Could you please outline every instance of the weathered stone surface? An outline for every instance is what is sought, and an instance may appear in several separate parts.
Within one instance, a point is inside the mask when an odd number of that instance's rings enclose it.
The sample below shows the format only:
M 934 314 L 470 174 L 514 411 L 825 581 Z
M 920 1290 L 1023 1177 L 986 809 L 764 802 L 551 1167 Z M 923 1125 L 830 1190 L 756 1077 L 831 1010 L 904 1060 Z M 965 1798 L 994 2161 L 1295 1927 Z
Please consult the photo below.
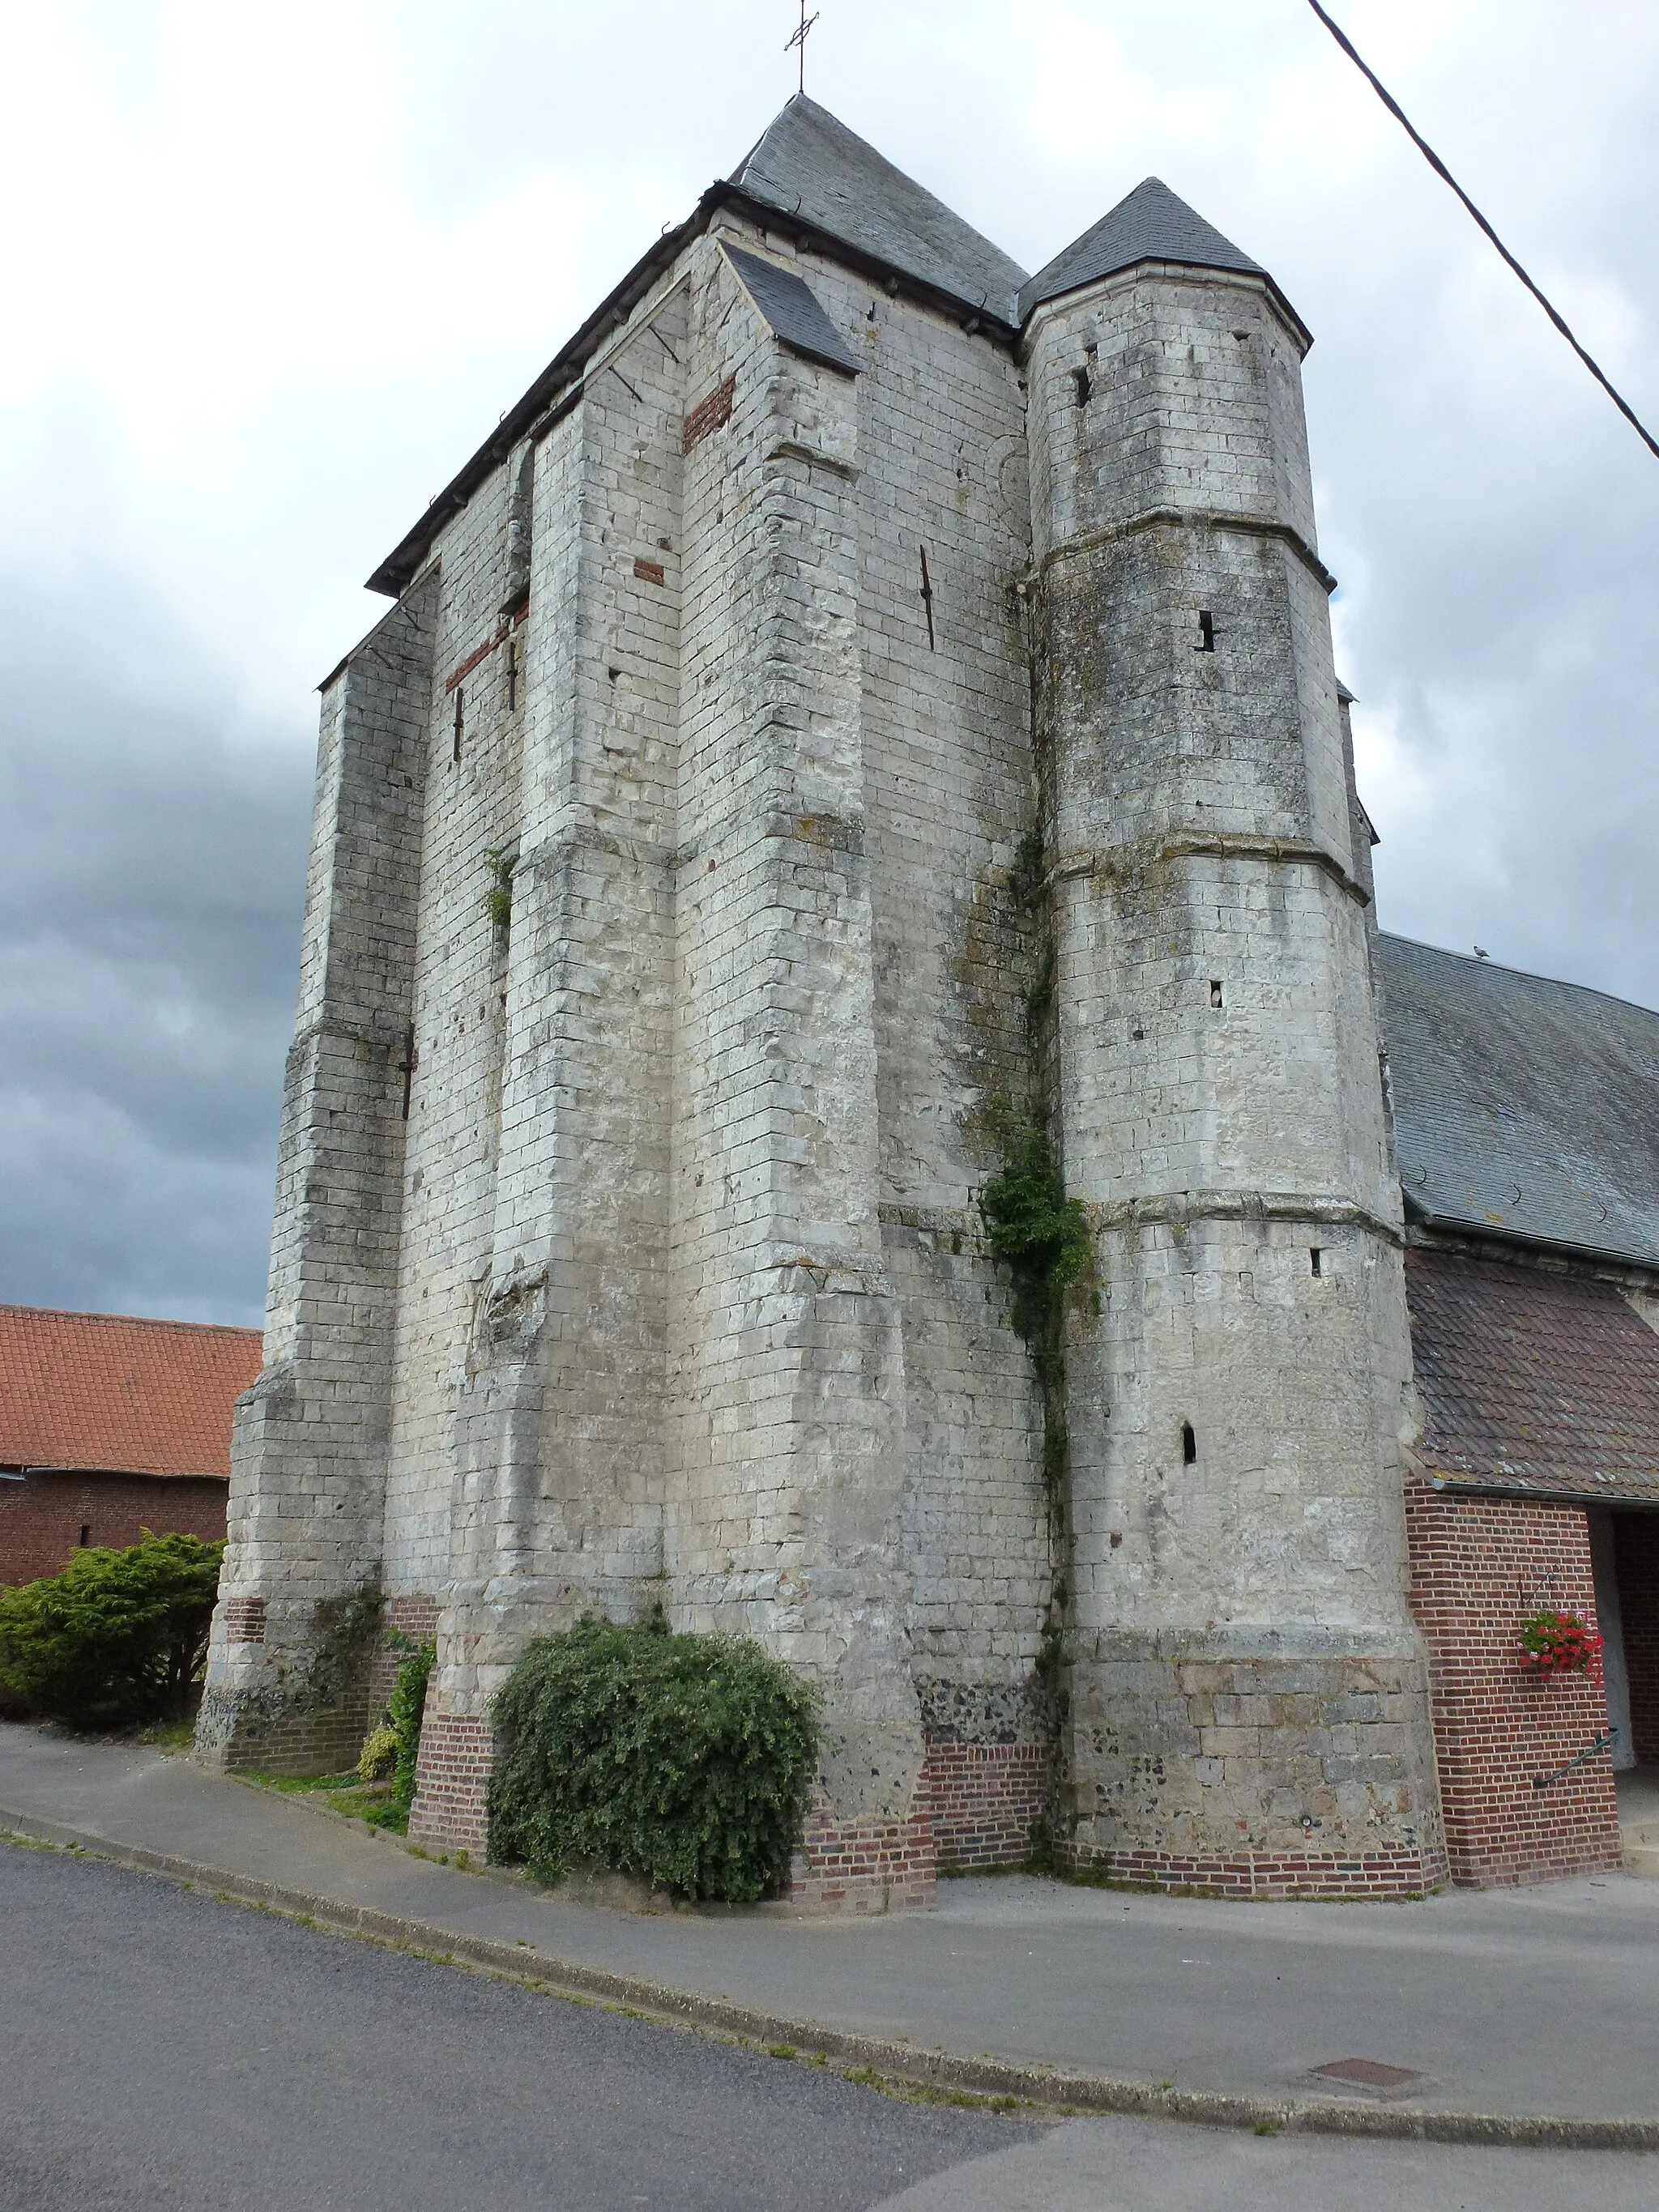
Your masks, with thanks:
M 225 1759 L 331 1762 L 367 1711 L 369 1674 L 321 1662 L 328 1607 L 369 1587 L 438 1633 L 416 1832 L 479 1847 L 491 1698 L 530 1638 L 592 1611 L 756 1636 L 823 1686 L 826 1757 L 798 1877 L 800 1894 L 856 1910 L 928 1899 L 937 1850 L 970 1864 L 1021 1856 L 1043 1820 L 1063 1850 L 1152 1879 L 1225 1881 L 1342 1887 L 1327 1861 L 1365 1856 L 1357 1887 L 1419 1886 L 1439 1847 L 1420 1663 L 1407 1614 L 1396 1432 L 1409 1364 L 1351 763 L 1334 683 L 1300 418 L 1298 338 L 1259 276 L 1141 269 L 1040 308 L 1021 348 L 726 206 L 596 340 L 583 377 L 437 530 L 428 564 L 327 690 L 300 1021 L 286 1106 L 266 1372 L 240 1419 L 227 1603 L 266 1602 L 264 1645 L 216 1636 L 204 1741 Z M 1062 1449 L 978 1209 L 1007 1113 L 1044 1116 L 1093 1231 L 1096 1265 L 1069 1317 Z M 722 251 L 723 235 L 805 277 L 859 367 L 855 376 L 781 344 Z

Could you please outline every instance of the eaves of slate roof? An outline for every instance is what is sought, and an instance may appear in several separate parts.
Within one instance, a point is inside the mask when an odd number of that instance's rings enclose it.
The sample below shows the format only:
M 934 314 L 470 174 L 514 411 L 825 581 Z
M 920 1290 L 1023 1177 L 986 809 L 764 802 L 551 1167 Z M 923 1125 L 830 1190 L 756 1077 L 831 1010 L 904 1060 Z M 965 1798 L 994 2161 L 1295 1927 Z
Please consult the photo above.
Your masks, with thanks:
M 1659 1338 L 1610 1282 L 1448 1252 L 1411 1247 L 1405 1256 L 1414 1368 L 1425 1422 L 1417 1455 L 1437 1482 L 1447 1488 L 1659 1507 Z
M 262 1366 L 262 1336 L 255 1330 L 0 1305 L 0 1466 L 62 1471 L 93 1471 L 162 1476 L 228 1476 L 232 1412 L 237 1397 L 254 1382 Z
M 1398 1160 L 1408 1216 L 1419 1223 L 1659 1268 L 1659 1014 L 1608 996 L 1384 934 L 1380 939 L 1383 1014 L 1395 1113 Z

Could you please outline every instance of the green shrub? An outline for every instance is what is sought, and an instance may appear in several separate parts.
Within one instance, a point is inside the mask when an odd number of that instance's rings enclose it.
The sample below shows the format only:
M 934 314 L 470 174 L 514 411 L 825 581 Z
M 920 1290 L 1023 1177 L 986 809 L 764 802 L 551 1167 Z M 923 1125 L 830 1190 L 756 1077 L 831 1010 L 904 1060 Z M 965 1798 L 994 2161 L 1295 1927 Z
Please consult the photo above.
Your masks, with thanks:
M 491 1855 L 500 1862 L 523 1861 L 539 1879 L 556 1881 L 573 1859 L 641 1877 L 689 1898 L 749 1902 L 783 1887 L 807 1808 L 817 1757 L 817 1694 L 812 1686 L 750 1641 L 669 1632 L 660 1620 L 626 1627 L 587 1617 L 571 1630 L 533 1642 L 493 1704 L 498 1755 L 489 1793 Z
M 1091 1249 L 1087 1218 L 1080 1201 L 1066 1196 L 1063 1178 L 1045 1133 L 1036 1126 L 1009 1120 L 1001 1130 L 1003 1164 L 1000 1173 L 985 1185 L 980 1200 L 994 1255 L 1009 1262 L 1014 1285 L 1014 1326 L 1033 1347 L 1059 1335 L 1066 1292 L 1091 1269 Z
M 373 1826 L 405 1834 L 415 1795 L 421 1734 L 430 1675 L 437 1649 L 431 1638 L 418 1644 L 394 1628 L 386 1636 L 391 1648 L 408 1654 L 398 1669 L 385 1717 L 366 1737 L 356 1771 L 359 1784 L 375 1791 L 374 1801 L 365 1806 L 355 1802 L 349 1808 Z M 389 1791 L 375 1788 L 387 1782 L 392 1785 Z M 340 1802 L 336 1809 L 349 1809 Z
M 365 1741 L 356 1771 L 358 1780 L 366 1786 L 390 1779 L 395 1772 L 398 1750 L 398 1732 L 387 1723 L 382 1723 L 373 1729 Z
M 429 1639 L 416 1647 L 398 1668 L 389 1703 L 389 1723 L 396 1740 L 394 1798 L 405 1817 L 414 1801 L 421 1732 L 430 1675 L 435 1660 L 436 1643 Z
M 224 1545 L 177 1534 L 145 1539 L 130 1549 L 88 1548 L 78 1551 L 59 1575 L 0 1592 L 0 1694 L 12 1711 L 82 1725 L 111 1725 L 173 1716 L 187 1707 L 204 1661 Z

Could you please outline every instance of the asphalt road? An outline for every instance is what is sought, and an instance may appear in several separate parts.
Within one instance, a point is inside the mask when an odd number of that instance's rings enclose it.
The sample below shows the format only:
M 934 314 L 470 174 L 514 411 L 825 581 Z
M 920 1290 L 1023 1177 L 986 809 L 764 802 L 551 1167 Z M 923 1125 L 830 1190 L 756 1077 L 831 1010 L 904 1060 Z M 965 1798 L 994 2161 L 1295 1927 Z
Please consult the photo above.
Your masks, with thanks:
M 69 1854 L 0 1847 L 0 2212 L 1280 2212 L 1292 2203 L 1351 2212 L 1553 2212 L 1577 2203 L 1607 2212 L 1650 2212 L 1659 2201 L 1659 2158 L 1281 2136 L 1118 2118 L 1054 2124 L 895 2101 L 819 2069 L 380 1949 Z
M 816 2212 L 869 2207 L 942 2168 L 1025 2139 L 1030 2129 L 993 2114 L 902 2104 L 834 2075 L 313 1930 L 82 1858 L 0 1848 L 0 2205 L 14 2212 Z

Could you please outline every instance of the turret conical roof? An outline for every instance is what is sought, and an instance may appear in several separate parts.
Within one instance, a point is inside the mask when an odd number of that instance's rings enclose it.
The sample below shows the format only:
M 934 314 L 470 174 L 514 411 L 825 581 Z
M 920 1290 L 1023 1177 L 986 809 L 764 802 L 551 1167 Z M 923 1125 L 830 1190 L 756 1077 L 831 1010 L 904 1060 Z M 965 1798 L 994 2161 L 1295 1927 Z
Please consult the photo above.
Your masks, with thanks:
M 1267 276 L 1267 272 L 1212 227 L 1156 177 L 1148 177 L 1091 228 L 1023 285 L 1018 296 L 1018 317 L 1022 322 L 1042 303 L 1147 260 L 1240 271 Z
M 744 193 L 1011 325 L 1016 319 L 1015 300 L 1025 272 L 1000 249 L 811 99 L 799 94 L 778 115 L 729 180 Z

